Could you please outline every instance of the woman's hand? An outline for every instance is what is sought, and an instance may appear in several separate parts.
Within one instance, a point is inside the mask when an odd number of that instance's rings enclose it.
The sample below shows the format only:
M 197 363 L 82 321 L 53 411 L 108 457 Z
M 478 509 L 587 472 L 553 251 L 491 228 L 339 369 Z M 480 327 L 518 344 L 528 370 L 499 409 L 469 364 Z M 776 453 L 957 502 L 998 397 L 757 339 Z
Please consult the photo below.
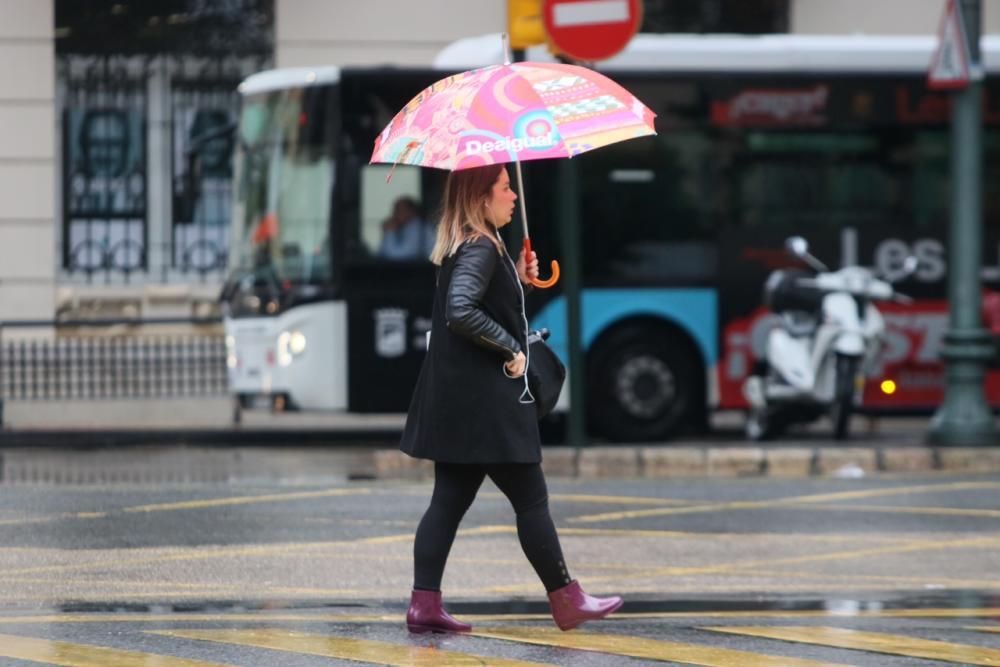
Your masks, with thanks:
M 523 376 L 526 364 L 526 358 L 523 352 L 518 352 L 514 358 L 503 365 L 509 377 L 516 378 Z
M 517 272 L 520 280 L 524 285 L 531 284 L 532 280 L 537 279 L 539 275 L 539 266 L 536 253 L 532 251 L 526 263 L 524 248 L 522 249 L 517 262 Z

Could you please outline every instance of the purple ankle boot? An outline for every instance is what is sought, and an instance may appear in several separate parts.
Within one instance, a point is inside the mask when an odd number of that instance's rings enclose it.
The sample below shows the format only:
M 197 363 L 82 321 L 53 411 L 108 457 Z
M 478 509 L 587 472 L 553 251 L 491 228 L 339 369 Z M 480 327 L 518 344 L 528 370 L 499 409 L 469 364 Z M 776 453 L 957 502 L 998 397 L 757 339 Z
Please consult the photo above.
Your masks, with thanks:
M 471 631 L 471 625 L 458 621 L 447 613 L 442 606 L 441 591 L 415 590 L 412 593 L 410 605 L 407 614 L 407 627 L 411 633 L 444 632 L 467 632 Z
M 575 579 L 569 584 L 548 594 L 552 615 L 558 627 L 564 631 L 571 630 L 586 621 L 600 619 L 619 609 L 623 603 L 622 597 L 617 596 L 598 598 L 587 595 Z

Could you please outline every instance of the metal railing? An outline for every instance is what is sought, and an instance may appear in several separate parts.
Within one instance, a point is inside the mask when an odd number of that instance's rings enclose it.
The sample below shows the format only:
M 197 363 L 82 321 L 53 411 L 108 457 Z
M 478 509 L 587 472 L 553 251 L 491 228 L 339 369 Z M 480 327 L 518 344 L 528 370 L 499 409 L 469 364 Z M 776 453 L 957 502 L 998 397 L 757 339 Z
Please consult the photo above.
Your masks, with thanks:
M 219 319 L 165 319 L 139 320 L 29 321 L 0 322 L 0 426 L 3 422 L 3 402 L 9 400 L 138 399 L 222 395 L 227 393 L 226 349 Z

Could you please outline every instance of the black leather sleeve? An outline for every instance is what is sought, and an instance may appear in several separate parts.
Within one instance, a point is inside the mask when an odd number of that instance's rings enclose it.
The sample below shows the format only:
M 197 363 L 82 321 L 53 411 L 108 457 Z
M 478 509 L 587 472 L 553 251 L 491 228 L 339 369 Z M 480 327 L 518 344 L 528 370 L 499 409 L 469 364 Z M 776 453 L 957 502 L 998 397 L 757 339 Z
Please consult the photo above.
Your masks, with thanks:
M 458 251 L 448 290 L 445 311 L 446 324 L 450 330 L 471 340 L 481 346 L 498 352 L 506 360 L 512 360 L 521 349 L 519 342 L 482 308 L 482 298 L 496 268 L 499 256 L 495 247 L 488 239 L 481 238 L 466 244 Z

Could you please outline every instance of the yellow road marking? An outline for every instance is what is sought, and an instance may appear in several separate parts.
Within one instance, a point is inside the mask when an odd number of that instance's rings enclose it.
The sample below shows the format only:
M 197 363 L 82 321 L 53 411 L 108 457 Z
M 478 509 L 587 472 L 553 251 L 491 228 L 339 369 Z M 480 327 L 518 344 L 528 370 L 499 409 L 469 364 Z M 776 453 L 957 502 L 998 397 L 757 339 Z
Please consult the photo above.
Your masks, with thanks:
M 739 583 L 706 584 L 698 582 L 688 582 L 666 586 L 662 583 L 640 584 L 623 583 L 602 588 L 601 594 L 619 594 L 627 597 L 637 594 L 655 596 L 663 594 L 666 588 L 672 593 L 681 593 L 697 595 L 701 593 L 740 594 L 759 594 L 762 589 L 772 592 L 799 594 L 844 594 L 850 599 L 852 593 L 867 591 L 884 594 L 898 592 L 895 587 L 882 583 L 835 582 L 809 580 L 804 582 L 790 583 L 755 582 Z M 530 595 L 532 590 L 537 591 L 537 586 L 533 589 L 526 585 L 520 588 L 498 586 L 479 589 L 465 589 L 449 591 L 464 597 L 499 595 Z M 996 593 L 1000 588 L 1000 584 L 986 587 L 982 592 Z M 50 597 L 26 598 L 22 601 L 30 601 L 36 599 L 40 601 L 52 601 Z M 594 577 L 586 577 L 587 582 L 591 581 Z M 13 598 L 15 602 L 22 598 Z
M 649 505 L 681 505 L 702 502 L 698 500 L 653 497 L 647 496 L 607 495 L 589 494 L 555 493 L 549 493 L 549 501 L 564 502 L 595 503 Z M 372 492 L 381 495 L 405 495 L 425 497 L 429 500 L 431 495 L 429 487 L 425 486 L 390 488 L 386 489 L 376 489 Z M 502 492 L 488 491 L 483 491 L 478 494 L 477 498 L 493 500 L 506 500 L 506 496 Z
M 769 566 L 852 559 L 899 553 L 967 548 L 992 547 L 1000 543 L 1000 538 L 985 537 L 956 540 L 949 542 L 938 542 L 927 540 L 910 542 L 899 545 L 763 560 L 747 560 L 703 566 L 691 567 L 670 566 L 631 573 L 587 577 L 587 581 L 592 583 L 621 582 L 637 579 L 646 579 L 664 576 L 671 576 L 741 572 L 761 566 Z M 516 592 L 534 590 L 534 584 L 516 584 L 508 586 L 490 588 L 496 592 Z
M 994 518 L 1000 518 L 1000 510 L 968 508 L 924 507 L 904 507 L 869 505 L 823 505 L 805 504 L 800 507 L 792 507 L 792 509 L 809 509 L 839 511 L 876 512 L 937 515 Z
M 737 539 L 787 539 L 788 535 L 778 533 L 749 535 L 742 533 L 704 533 L 685 531 L 634 529 L 591 528 L 563 527 L 558 529 L 559 535 L 621 537 L 649 537 L 669 539 L 686 538 L 730 540 Z M 795 540 L 823 542 L 855 542 L 866 539 L 874 541 L 884 542 L 893 539 L 882 535 L 849 534 L 833 536 L 829 535 L 796 535 Z M 457 535 L 462 536 L 492 535 L 499 534 L 517 534 L 516 525 L 487 525 L 479 527 L 459 530 Z M 355 543 L 382 543 L 413 540 L 413 533 L 407 534 L 357 539 Z
M 284 494 L 271 494 L 256 496 L 240 496 L 191 501 L 142 505 L 122 508 L 117 512 L 138 513 L 198 509 L 225 506 L 253 504 L 280 501 L 300 500 L 302 499 L 351 495 L 362 495 L 371 493 L 370 488 L 355 488 L 305 492 L 296 492 Z M 115 510 L 110 512 L 71 512 L 26 518 L 8 519 L 0 519 L 0 526 L 49 523 L 62 520 L 88 520 L 104 518 L 114 514 Z
M 909 494 L 931 491 L 956 491 L 976 489 L 999 488 L 1000 483 L 992 482 L 956 482 L 958 483 L 923 485 L 875 489 L 790 497 L 759 501 L 736 501 L 724 503 L 710 503 L 698 505 L 603 513 L 570 518 L 569 522 L 598 522 L 681 514 L 712 512 L 724 510 L 739 510 L 756 509 L 803 503 L 812 503 Z
M 596 528 L 560 527 L 558 531 L 560 535 L 621 537 L 646 537 L 670 539 L 689 538 L 712 540 L 724 540 L 728 543 L 735 541 L 757 541 L 770 539 L 783 540 L 788 539 L 789 533 L 755 533 L 699 532 L 641 529 Z M 793 536 L 796 541 L 844 543 L 845 542 L 856 543 L 862 541 L 885 542 L 898 542 L 899 539 L 881 534 L 845 533 L 835 534 L 797 534 Z
M 85 520 L 103 518 L 109 515 L 105 512 L 81 512 L 77 513 L 62 513 L 58 514 L 16 519 L 8 519 L 0 520 L 0 526 L 19 525 L 25 525 L 47 523 L 69 519 L 87 519 Z
M 551 646 L 668 662 L 679 662 L 696 665 L 727 667 L 738 664 L 742 667 L 810 667 L 835 664 L 809 660 L 766 655 L 736 650 L 651 639 L 633 636 L 578 632 L 566 633 L 556 629 L 533 628 L 499 629 L 474 630 L 471 634 L 480 637 L 546 646 Z
M 180 553 L 129 559 L 115 559 L 114 564 L 119 567 L 126 567 L 193 560 L 205 560 L 217 558 L 256 556 L 266 556 L 272 554 L 286 555 L 296 552 L 319 550 L 353 546 L 361 544 L 375 544 L 413 540 L 413 532 L 409 532 L 398 535 L 390 535 L 383 537 L 367 537 L 355 540 L 341 540 L 326 542 L 307 542 L 258 545 L 254 546 L 226 547 L 208 550 L 201 548 L 184 550 Z M 62 565 L 46 565 L 7 570 L 0 573 L 0 578 L 26 574 L 34 574 L 42 572 L 69 572 L 95 569 L 103 570 L 108 568 L 108 560 Z M 491 532 L 489 525 L 482 528 L 472 528 L 470 532 Z M 493 532 L 502 532 L 516 528 L 505 526 L 497 526 Z
M 460 529 L 457 533 L 458 536 L 491 535 L 492 534 L 516 534 L 516 526 L 510 525 L 487 525 L 474 528 L 464 529 Z M 414 538 L 414 532 L 410 532 L 403 534 L 391 535 L 366 538 L 362 538 L 352 541 L 353 544 L 382 544 L 412 541 Z
M 558 532 L 562 535 L 624 537 L 646 537 L 670 539 L 685 538 L 730 540 L 739 539 L 753 540 L 766 539 L 787 539 L 788 535 L 779 533 L 755 534 L 749 535 L 742 533 L 707 533 L 646 529 L 628 529 L 561 527 Z M 840 542 L 849 541 L 853 543 L 864 540 L 880 542 L 893 541 L 893 539 L 884 535 L 876 535 L 852 533 L 835 535 L 796 535 L 795 540 L 817 542 Z M 461 529 L 457 532 L 457 536 L 475 536 L 505 534 L 517 534 L 516 525 L 486 525 L 474 528 Z M 361 538 L 350 542 L 357 544 L 382 544 L 411 541 L 415 538 L 413 532 L 401 534 Z
M 563 502 L 606 504 L 647 505 L 688 505 L 699 501 L 650 497 L 582 494 L 549 494 L 550 501 Z M 494 498 L 505 498 L 502 493 L 488 493 L 479 495 Z
M 674 566 L 592 577 L 587 577 L 590 582 L 620 582 L 664 576 L 729 573 L 744 571 L 759 567 L 850 559 L 897 553 L 967 548 L 992 547 L 1000 543 L 1000 538 L 988 537 L 940 542 L 925 540 L 890 546 L 765 560 L 748 560 L 697 567 L 678 567 Z M 115 567 L 134 567 L 138 565 L 232 557 L 269 555 L 275 553 L 286 555 L 296 552 L 355 545 L 365 542 L 377 543 L 392 539 L 412 539 L 412 534 L 387 538 L 369 538 L 359 541 L 267 545 L 255 547 L 225 548 L 210 551 L 198 550 L 160 556 L 114 561 Z M 63 572 L 105 569 L 109 566 L 108 560 L 93 562 L 7 570 L 0 577 L 4 580 L 23 575 L 47 572 Z M 470 530 L 465 534 L 514 533 L 514 526 L 486 526 Z M 534 590 L 538 587 L 532 583 L 503 588 L 504 591 Z
M 370 488 L 358 487 L 360 488 L 332 489 L 321 491 L 297 492 L 282 494 L 270 494 L 255 496 L 239 496 L 201 500 L 143 505 L 123 508 L 121 512 L 132 513 L 182 510 L 224 506 L 252 504 L 280 501 L 299 500 L 303 499 L 352 495 L 362 495 L 371 493 Z
M 660 516 L 713 512 L 722 510 L 747 509 L 754 509 L 775 506 L 789 501 L 782 500 L 773 500 L 771 501 L 739 501 L 724 503 L 714 503 L 699 505 L 614 512 L 609 512 L 573 517 L 567 519 L 570 523 L 579 522 L 584 523 L 622 520 Z
M 57 641 L 7 635 L 0 635 L 0 656 L 66 667 L 166 667 L 229 667 L 221 663 L 213 663 L 138 652 Z
M 822 502 L 828 500 L 838 500 L 879 497 L 938 491 L 955 491 L 989 489 L 1000 488 L 1000 482 L 960 482 L 893 487 L 829 493 L 825 494 L 813 494 L 800 497 L 796 502 Z
M 213 590 L 238 590 L 240 586 L 230 583 L 212 583 L 169 581 L 132 581 L 116 579 L 110 581 L 93 579 L 81 579 L 59 578 L 59 585 L 69 585 L 92 586 L 96 584 L 111 584 L 117 588 L 137 588 L 146 589 L 155 588 L 182 589 L 186 588 L 198 591 Z M 53 584 L 52 578 L 16 577 L 5 577 L 1 580 L 5 583 L 20 584 Z
M 292 614 L 261 611 L 224 614 L 179 613 L 173 614 L 106 613 L 26 616 L 0 616 L 0 625 L 107 623 L 147 623 L 172 622 L 179 620 L 195 622 L 251 622 L 274 623 L 278 622 L 365 623 L 403 623 L 403 614 Z M 880 609 L 848 611 L 840 610 L 773 610 L 642 612 L 615 612 L 615 618 L 624 619 L 711 618 L 994 618 L 1000 616 L 1000 607 L 973 608 Z M 461 619 L 476 622 L 495 622 L 552 619 L 548 613 L 538 614 L 463 614 Z
M 193 630 L 149 631 L 154 634 L 172 637 L 241 645 L 288 652 L 387 665 L 436 667 L 443 664 L 459 666 L 468 665 L 480 666 L 486 664 L 502 667 L 537 667 L 543 663 L 526 662 L 443 650 L 431 647 L 399 645 L 383 642 L 333 637 L 274 629 L 237 630 Z
M 833 627 L 807 627 L 791 626 L 733 627 L 705 627 L 712 631 L 739 635 L 768 638 L 801 643 L 859 650 L 975 665 L 1000 666 L 1000 650 L 989 648 L 883 633 L 869 632 Z
M 109 567 L 109 560 L 115 567 L 122 568 L 161 563 L 183 561 L 216 559 L 230 557 L 263 556 L 272 554 L 287 555 L 296 552 L 348 546 L 358 544 L 357 540 L 298 543 L 287 543 L 253 546 L 226 547 L 208 550 L 202 548 L 185 550 L 179 553 L 129 559 L 120 558 L 112 555 L 108 559 L 89 562 L 13 569 L 3 571 L 0 577 L 47 572 L 84 571 L 94 569 L 105 569 Z
M 760 566 L 765 566 L 854 559 L 872 556 L 913 552 L 966 548 L 993 547 L 1000 543 L 1000 538 L 986 537 L 955 540 L 950 542 L 918 541 L 900 545 L 808 555 L 764 560 L 748 560 L 697 567 L 672 567 L 656 568 L 640 573 L 588 577 L 589 582 L 608 582 L 671 575 L 714 574 L 742 571 Z
M 206 597 L 245 598 L 253 602 L 274 607 L 294 607 L 299 602 L 309 600 L 327 600 L 332 597 L 348 597 L 349 592 L 352 599 L 371 598 L 374 593 L 358 591 L 338 592 L 342 589 L 296 589 L 281 595 L 263 596 L 257 591 L 245 588 L 209 590 L 203 592 L 178 590 L 143 593 L 127 593 L 128 597 L 153 603 L 191 601 L 204 601 Z M 764 587 L 769 591 L 798 594 L 813 594 L 820 593 L 849 595 L 861 591 L 880 593 L 892 592 L 892 587 L 882 584 L 847 582 L 806 581 L 801 583 L 767 583 Z M 85 593 L 33 595 L 21 594 L 6 595 L 4 600 L 10 603 L 41 603 L 47 607 L 67 598 L 83 603 L 101 604 L 115 598 L 113 588 L 110 594 L 105 591 Z M 759 583 L 715 584 L 703 584 L 695 582 L 669 586 L 672 592 L 696 595 L 700 593 L 758 594 L 763 586 Z M 606 590 L 627 596 L 638 594 L 653 596 L 662 595 L 665 586 L 661 584 L 620 584 Z M 463 597 L 486 597 L 498 593 L 493 587 L 449 589 L 452 594 Z M 396 597 L 400 591 L 397 587 L 374 592 L 377 596 L 386 599 Z M 529 595 L 540 590 L 537 585 L 524 588 Z M 985 588 L 983 592 L 1000 591 L 1000 585 Z
M 745 571 L 741 574 L 792 578 L 815 579 L 845 579 L 853 582 L 857 580 L 883 581 L 889 583 L 903 583 L 923 585 L 936 584 L 953 588 L 978 589 L 990 589 L 1000 587 L 1000 579 L 994 580 L 974 580 L 934 576 L 915 577 L 911 576 L 887 575 L 876 575 L 812 572 L 807 571 L 779 570 L 769 570 L 765 568 L 757 568 Z

